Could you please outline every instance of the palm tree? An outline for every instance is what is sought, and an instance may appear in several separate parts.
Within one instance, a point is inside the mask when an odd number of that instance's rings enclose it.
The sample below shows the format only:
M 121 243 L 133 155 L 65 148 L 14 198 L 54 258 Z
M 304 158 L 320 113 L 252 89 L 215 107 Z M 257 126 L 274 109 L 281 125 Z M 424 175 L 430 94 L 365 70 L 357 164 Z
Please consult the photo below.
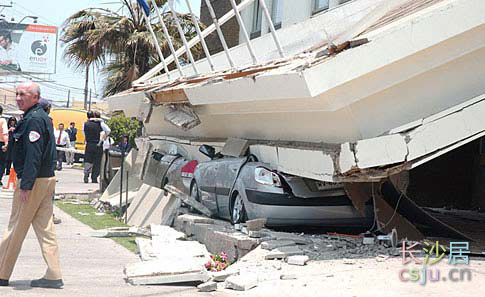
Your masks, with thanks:
M 125 13 L 119 13 L 108 9 L 92 8 L 79 11 L 67 19 L 64 24 L 61 39 L 67 46 L 64 52 L 64 56 L 68 61 L 68 63 L 77 69 L 86 67 L 86 71 L 94 63 L 107 77 L 103 92 L 106 97 L 130 88 L 133 81 L 161 62 L 156 50 L 154 42 L 145 24 L 142 10 L 136 3 L 129 0 L 123 0 L 122 3 Z M 164 13 L 163 18 L 176 48 L 182 46 L 182 42 L 176 28 L 174 19 L 170 13 Z M 187 39 L 194 37 L 196 33 L 194 25 L 189 15 L 178 15 Z M 167 57 L 170 53 L 167 41 L 163 35 L 161 26 L 158 22 L 152 24 L 164 56 Z M 155 0 L 158 7 L 163 8 L 168 0 Z M 196 47 L 193 51 L 194 56 L 200 56 L 201 49 Z M 155 7 L 150 6 L 153 12 Z

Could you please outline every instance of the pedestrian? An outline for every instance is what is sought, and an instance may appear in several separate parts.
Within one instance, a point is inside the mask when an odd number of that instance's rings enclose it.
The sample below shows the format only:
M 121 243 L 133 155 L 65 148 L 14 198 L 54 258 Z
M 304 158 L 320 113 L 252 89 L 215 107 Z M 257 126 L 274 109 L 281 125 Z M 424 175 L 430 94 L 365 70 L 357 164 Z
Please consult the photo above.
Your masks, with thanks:
M 56 148 L 53 128 L 49 117 L 39 104 L 40 89 L 37 83 L 27 82 L 19 85 L 16 91 L 16 101 L 19 109 L 23 111 L 24 115 L 14 132 L 15 143 L 14 147 L 13 164 L 19 178 L 14 193 L 10 220 L 3 240 L 0 245 L 0 286 L 7 286 L 19 254 L 23 242 L 31 224 L 32 225 L 40 245 L 43 257 L 48 267 L 46 273 L 42 278 L 30 281 L 31 287 L 62 288 L 63 284 L 59 260 L 59 254 L 54 225 L 52 221 L 53 207 L 51 197 L 54 191 L 56 182 L 54 171 L 56 163 Z
M 129 142 L 129 136 L 127 135 L 123 135 L 122 140 L 118 145 L 118 149 L 119 147 L 120 151 L 122 151 L 126 153 L 128 153 L 131 149 L 131 144 Z
M 77 128 L 75 128 L 75 122 L 71 122 L 70 125 L 70 127 L 65 131 L 68 133 L 69 137 L 70 144 L 69 148 L 73 150 L 75 149 L 75 145 L 77 137 Z M 68 165 L 73 165 L 74 163 L 74 155 L 75 155 L 74 151 L 67 151 L 66 154 L 66 161 Z
M 17 119 L 14 117 L 10 117 L 8 120 L 7 124 L 8 130 L 8 142 L 6 155 L 5 168 L 5 175 L 9 175 L 10 173 L 10 169 L 12 165 L 13 147 L 14 146 L 13 131 L 15 130 L 17 123 Z
M 102 147 L 103 146 L 99 145 L 100 141 L 100 134 L 103 130 L 101 126 L 101 122 L 94 118 L 94 111 L 88 111 L 87 114 L 88 120 L 84 124 L 83 130 L 85 137 L 86 146 L 84 160 L 84 184 L 89 182 L 90 175 L 92 183 L 98 183 L 97 179 L 100 173 L 100 169 L 102 154 Z
M 59 148 L 69 148 L 70 146 L 70 142 L 68 133 L 64 130 L 64 124 L 59 122 L 58 126 L 58 130 L 55 131 L 56 146 Z M 61 150 L 58 150 L 57 155 L 57 164 L 56 169 L 60 171 L 61 169 L 62 171 L 62 163 L 65 156 L 65 151 Z
M 0 186 L 4 185 L 3 184 L 2 181 L 4 170 L 5 172 L 6 158 L 6 154 L 8 143 L 8 127 L 6 119 L 2 117 L 3 111 L 3 109 L 0 105 Z

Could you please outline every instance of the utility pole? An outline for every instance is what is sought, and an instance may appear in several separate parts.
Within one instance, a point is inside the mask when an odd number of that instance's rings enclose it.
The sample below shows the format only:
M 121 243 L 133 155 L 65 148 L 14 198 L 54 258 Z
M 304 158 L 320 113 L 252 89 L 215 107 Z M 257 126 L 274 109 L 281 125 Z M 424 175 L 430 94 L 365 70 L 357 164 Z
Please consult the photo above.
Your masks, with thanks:
M 68 90 L 68 93 L 67 106 L 65 107 L 69 108 L 70 100 L 70 90 Z

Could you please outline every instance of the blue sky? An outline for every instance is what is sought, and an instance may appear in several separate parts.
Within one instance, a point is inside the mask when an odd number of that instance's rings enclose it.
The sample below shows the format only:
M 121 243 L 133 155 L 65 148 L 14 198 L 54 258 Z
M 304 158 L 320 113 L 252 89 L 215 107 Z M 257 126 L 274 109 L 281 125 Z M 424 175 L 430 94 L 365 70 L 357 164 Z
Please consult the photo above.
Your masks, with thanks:
M 0 14 L 4 14 L 7 21 L 11 21 L 12 16 L 15 20 L 11 22 L 18 22 L 25 16 L 29 15 L 38 16 L 38 24 L 56 26 L 60 27 L 66 18 L 79 10 L 91 7 L 102 7 L 116 10 L 121 7 L 121 1 L 117 0 L 17 0 L 13 0 L 13 8 L 0 8 Z M 68 86 L 71 87 L 71 97 L 81 101 L 83 97 L 84 79 L 84 73 L 80 71 L 75 71 L 67 66 L 66 62 L 62 58 L 63 47 L 58 42 L 58 53 L 56 75 L 51 75 L 50 79 L 66 87 L 52 84 L 41 84 L 42 93 L 48 98 L 67 99 L 67 92 Z M 90 80 L 90 87 L 98 93 L 101 93 L 102 85 L 102 81 L 98 74 L 94 73 L 95 80 Z M 185 0 L 179 0 L 176 9 L 179 11 L 187 11 Z M 194 11 L 198 14 L 201 0 L 190 0 Z M 9 4 L 11 0 L 0 0 L 0 4 Z M 22 23 L 26 24 L 33 21 L 29 19 L 25 19 Z

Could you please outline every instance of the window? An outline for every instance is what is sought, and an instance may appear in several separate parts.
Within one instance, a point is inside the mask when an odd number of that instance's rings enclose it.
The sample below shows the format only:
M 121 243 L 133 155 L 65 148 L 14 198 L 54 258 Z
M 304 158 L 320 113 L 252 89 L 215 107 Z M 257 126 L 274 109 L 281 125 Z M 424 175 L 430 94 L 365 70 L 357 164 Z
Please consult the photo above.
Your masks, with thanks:
M 315 14 L 320 12 L 329 8 L 329 0 L 314 0 L 313 11 L 312 13 Z
M 275 29 L 280 29 L 282 25 L 282 5 L 281 0 L 273 0 L 272 3 L 272 14 L 271 16 Z
M 262 15 L 262 12 L 259 1 L 255 0 L 253 5 L 254 9 L 253 14 L 253 21 L 252 28 L 250 36 L 251 39 L 261 36 Z

